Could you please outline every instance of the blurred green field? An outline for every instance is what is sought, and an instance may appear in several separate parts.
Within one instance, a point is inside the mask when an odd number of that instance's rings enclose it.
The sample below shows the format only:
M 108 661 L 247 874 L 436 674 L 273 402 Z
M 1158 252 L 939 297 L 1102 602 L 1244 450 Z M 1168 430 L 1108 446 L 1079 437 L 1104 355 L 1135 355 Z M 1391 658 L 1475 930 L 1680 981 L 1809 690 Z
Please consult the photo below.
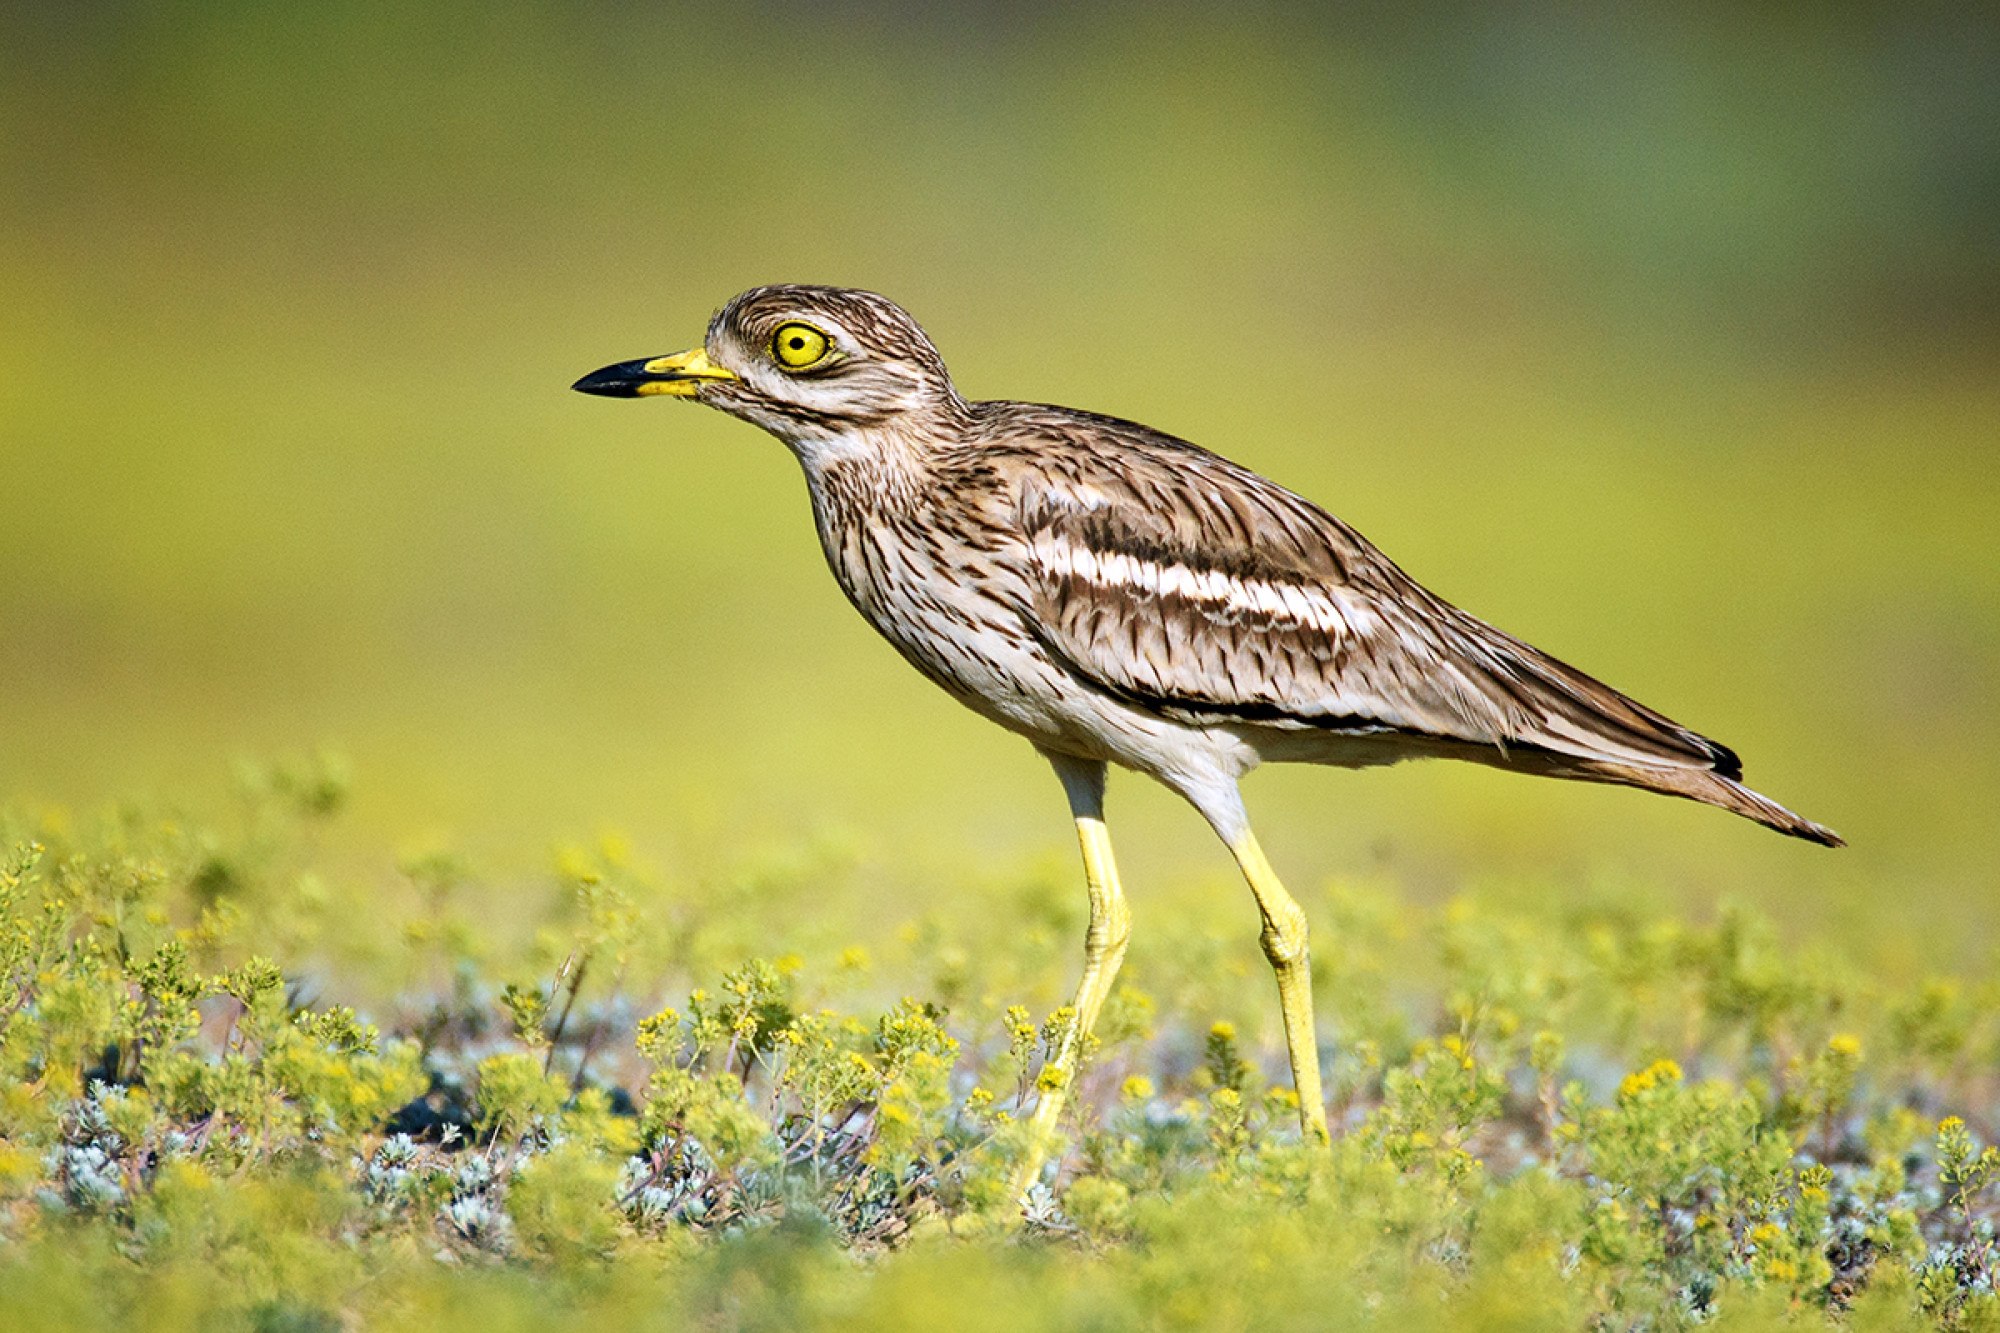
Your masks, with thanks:
M 500 867 L 538 865 L 550 841 L 606 824 L 697 868 L 834 837 L 882 893 L 911 897 L 975 862 L 1067 852 L 1058 791 L 1029 751 L 937 698 L 854 618 L 823 574 L 793 462 L 746 426 L 673 404 L 605 405 L 565 391 L 584 368 L 688 345 L 725 297 L 760 280 L 829 280 L 887 291 L 925 319 L 969 394 L 1054 400 L 1137 417 L 1234 455 L 1332 507 L 1444 594 L 1738 747 L 1756 784 L 1850 836 L 1851 852 L 1822 857 L 1679 804 L 1438 767 L 1374 775 L 1271 772 L 1250 793 L 1274 856 L 1299 885 L 1383 869 L 1431 891 L 1477 877 L 1560 894 L 1588 880 L 1633 878 L 1695 903 L 1732 893 L 1869 931 L 1916 915 L 1953 922 L 1924 947 L 1982 949 L 2000 826 L 2000 566 L 1989 549 L 2000 506 L 1994 90 L 1972 75 L 1993 25 L 1942 13 L 1845 19 L 1690 11 L 1559 25 L 1529 11 L 1353 24 L 1280 8 L 1190 24 L 1193 12 L 986 20 L 965 9 L 673 12 L 619 6 L 105 5 L 11 8 L 0 37 L 0 477 L 0 795 L 76 807 L 135 791 L 213 803 L 228 759 L 335 744 L 361 775 L 356 841 L 451 842 Z M 1128 782 L 1113 809 L 1136 886 L 1226 867 L 1195 819 Z

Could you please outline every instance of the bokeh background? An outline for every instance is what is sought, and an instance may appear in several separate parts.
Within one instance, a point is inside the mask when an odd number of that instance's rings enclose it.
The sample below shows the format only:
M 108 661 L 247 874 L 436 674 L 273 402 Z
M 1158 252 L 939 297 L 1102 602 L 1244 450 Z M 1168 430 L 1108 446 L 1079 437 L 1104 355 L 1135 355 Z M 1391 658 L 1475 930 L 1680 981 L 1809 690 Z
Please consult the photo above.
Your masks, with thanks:
M 566 385 L 601 363 L 684 348 L 728 295 L 766 280 L 851 283 L 893 295 L 928 325 L 969 396 L 1052 400 L 1138 418 L 1232 455 L 1333 508 L 1439 592 L 1740 749 L 1754 785 L 1848 835 L 1852 849 L 1828 854 L 1688 804 L 1437 764 L 1369 774 L 1268 769 L 1249 784 L 1267 847 L 1303 895 L 1340 876 L 1434 897 L 1472 884 L 1528 894 L 1750 899 L 1792 922 L 1896 940 L 1924 967 L 1984 956 L 2000 871 L 2000 26 L 1983 6 L 1659 6 L 1624 14 L 1551 7 L 1151 6 L 1114 12 L 950 4 L 117 4 L 0 8 L 0 800 L 58 811 L 130 795 L 187 807 L 226 805 L 231 759 L 335 747 L 353 764 L 356 804 L 337 836 L 358 864 L 448 844 L 504 878 L 542 866 L 551 843 L 608 826 L 688 880 L 763 861 L 829 866 L 821 911 L 860 935 L 924 902 L 974 921 L 994 880 L 1072 856 L 1059 790 L 1030 750 L 934 693 L 849 611 L 822 567 L 796 466 L 773 440 L 687 405 L 587 400 Z M 1249 940 L 1253 919 L 1205 827 L 1165 795 L 1127 777 L 1112 812 L 1139 911 L 1183 911 L 1211 883 Z

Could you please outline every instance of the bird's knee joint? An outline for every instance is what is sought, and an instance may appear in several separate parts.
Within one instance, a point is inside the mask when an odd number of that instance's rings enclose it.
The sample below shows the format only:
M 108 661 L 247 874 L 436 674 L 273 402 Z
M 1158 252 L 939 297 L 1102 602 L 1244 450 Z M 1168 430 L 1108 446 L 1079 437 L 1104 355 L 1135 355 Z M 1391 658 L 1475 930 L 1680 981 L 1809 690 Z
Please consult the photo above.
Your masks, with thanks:
M 1128 913 L 1112 913 L 1092 919 L 1087 930 L 1085 947 L 1087 954 L 1096 955 L 1120 952 L 1128 945 L 1132 931 L 1132 923 Z
M 1304 965 L 1309 957 L 1309 932 L 1302 915 L 1295 919 L 1284 921 L 1267 921 L 1259 939 L 1264 952 L 1274 968 L 1290 968 Z

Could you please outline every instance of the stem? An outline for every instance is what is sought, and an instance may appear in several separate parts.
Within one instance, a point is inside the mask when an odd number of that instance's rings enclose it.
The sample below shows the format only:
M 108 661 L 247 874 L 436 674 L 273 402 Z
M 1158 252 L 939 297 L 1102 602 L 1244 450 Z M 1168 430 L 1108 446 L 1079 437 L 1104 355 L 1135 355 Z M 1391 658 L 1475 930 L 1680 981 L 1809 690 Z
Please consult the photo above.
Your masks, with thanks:
M 549 1035 L 549 1045 L 543 1072 L 546 1077 L 552 1069 L 555 1051 L 565 1030 L 579 990 L 592 957 L 586 952 L 571 971 L 571 962 L 577 958 L 573 952 L 558 972 L 557 985 L 561 986 L 567 976 L 567 988 L 564 1004 L 553 1030 Z

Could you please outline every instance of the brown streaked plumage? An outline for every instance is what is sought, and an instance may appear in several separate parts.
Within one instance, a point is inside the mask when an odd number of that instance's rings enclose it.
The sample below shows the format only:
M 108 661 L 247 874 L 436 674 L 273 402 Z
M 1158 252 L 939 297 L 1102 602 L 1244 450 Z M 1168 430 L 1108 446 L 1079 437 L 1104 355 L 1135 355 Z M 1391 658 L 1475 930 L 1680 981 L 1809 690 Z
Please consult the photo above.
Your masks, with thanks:
M 1527 773 L 1632 786 L 1716 805 L 1793 836 L 1837 846 L 1838 836 L 1744 787 L 1736 754 L 1432 595 L 1348 526 L 1309 501 L 1209 451 L 1135 423 L 1059 407 L 964 400 L 924 331 L 896 305 L 870 292 L 777 285 L 742 293 L 715 316 L 702 350 L 605 368 L 574 386 L 593 394 L 689 396 L 760 426 L 787 443 L 803 464 L 827 561 L 851 602 L 916 668 L 972 709 L 1027 737 L 1052 761 L 1069 795 L 1083 845 L 1093 916 L 1072 1044 L 1058 1057 L 1066 1074 L 1115 973 L 1130 926 L 1100 814 L 1105 765 L 1111 761 L 1152 775 L 1196 805 L 1238 857 L 1264 917 L 1263 942 L 1277 972 L 1305 1130 L 1324 1136 L 1303 917 L 1256 847 L 1236 781 L 1262 761 L 1361 767 L 1415 757 L 1458 757 Z M 1037 1108 L 1023 1179 L 1036 1172 L 1062 1100 L 1052 1093 Z

